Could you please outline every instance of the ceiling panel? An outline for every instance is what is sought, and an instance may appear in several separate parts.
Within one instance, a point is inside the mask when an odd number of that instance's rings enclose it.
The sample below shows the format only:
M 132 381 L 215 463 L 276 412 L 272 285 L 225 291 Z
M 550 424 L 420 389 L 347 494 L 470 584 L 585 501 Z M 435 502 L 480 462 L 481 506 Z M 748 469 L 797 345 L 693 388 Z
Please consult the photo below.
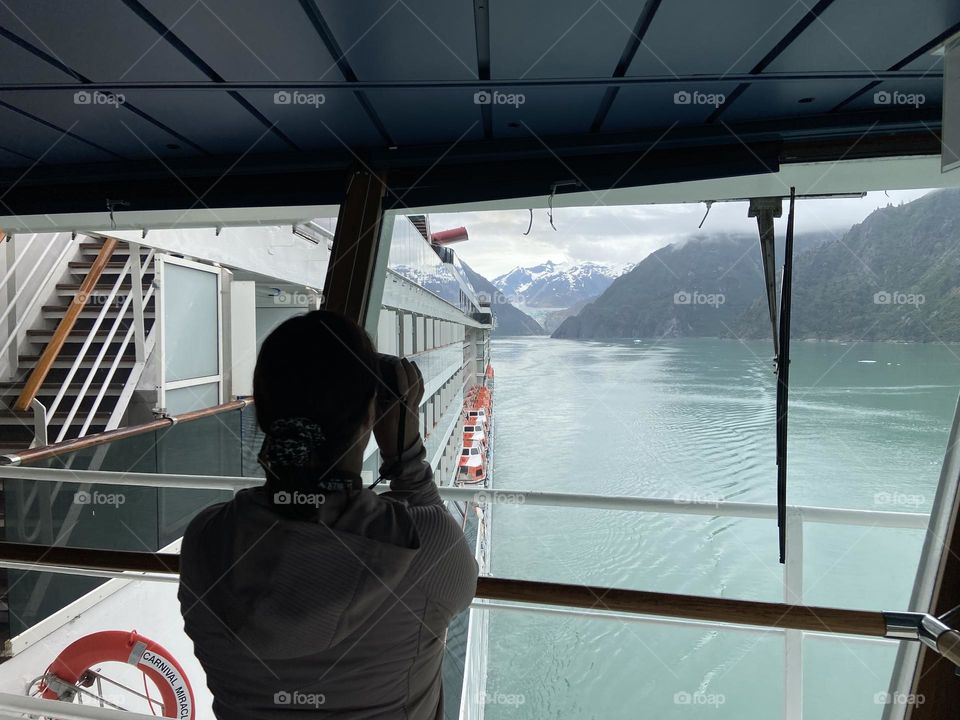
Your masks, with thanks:
M 291 148 L 226 93 L 211 91 L 175 91 L 151 92 L 140 90 L 126 92 L 126 99 L 155 119 L 215 154 L 282 152 Z
M 446 0 L 442 3 L 426 0 L 370 0 L 345 2 L 341 0 L 315 0 L 345 57 L 361 81 L 473 79 L 477 77 L 475 32 L 473 2 L 469 0 Z
M 943 62 L 944 58 L 942 54 L 936 55 L 931 52 L 921 55 L 911 62 L 904 66 L 904 70 L 935 73 L 943 73 Z
M 752 83 L 724 112 L 721 119 L 727 123 L 744 122 L 777 118 L 789 118 L 828 112 L 845 99 L 864 86 L 863 80 L 834 80 L 828 83 L 803 80 L 805 81 L 769 81 Z
M 0 58 L 4 58 L 0 64 L 0 82 L 29 84 L 34 83 L 53 83 L 76 82 L 75 78 L 67 73 L 62 71 L 11 41 L 4 37 L 0 37 Z
M 35 121 L 0 104 L 0 145 L 44 163 L 63 163 L 92 162 L 116 160 L 113 156 L 67 135 L 62 131 L 70 128 L 57 130 Z M 33 162 L 21 159 L 19 164 L 27 166 Z M 2 94 L 0 101 L 6 96 Z
M 15 153 L 10 152 L 0 147 L 0 167 L 16 167 L 21 166 L 25 163 L 29 164 L 31 161 L 27 160 L 23 157 Z
M 280 95 L 269 91 L 244 91 L 243 96 L 303 150 L 334 148 L 340 151 L 345 150 L 345 145 L 360 147 L 382 144 L 382 138 L 351 90 L 333 90 L 320 93 L 280 91 Z
M 548 10 L 538 0 L 515 0 L 514 2 L 491 4 L 489 11 L 490 35 L 490 66 L 492 79 L 515 78 L 611 77 L 632 34 L 644 4 L 635 0 L 608 0 L 602 3 L 591 0 L 564 0 L 551 3 Z
M 954 0 L 872 0 L 867 8 L 861 0 L 836 0 L 778 56 L 767 69 L 774 72 L 797 71 L 883 71 L 900 61 L 960 20 L 960 4 Z
M 4 0 L 0 5 L 0 25 L 32 44 L 44 50 L 66 65 L 96 81 L 120 80 L 139 81 L 180 80 L 203 80 L 207 78 L 144 22 L 117 0 L 86 0 L 71 2 L 52 0 Z
M 208 64 L 225 79 L 234 81 L 311 80 L 342 80 L 342 74 L 300 4 L 292 1 L 267 3 L 259 0 L 141 0 L 142 4 L 156 16 Z
M 450 144 L 458 141 L 477 140 L 483 137 L 480 106 L 474 102 L 474 94 L 471 89 L 425 89 L 412 94 L 408 91 L 396 90 L 370 90 L 368 95 L 373 106 L 396 144 L 401 145 L 428 144 Z
M 660 5 L 628 71 L 632 76 L 708 73 L 720 74 L 749 72 L 806 14 L 808 6 L 795 0 L 732 0 L 704 3 L 699 0 L 671 0 Z
M 127 158 L 182 157 L 198 154 L 196 150 L 188 145 L 181 147 L 182 141 L 131 112 L 122 108 L 119 103 L 113 104 L 102 102 L 106 96 L 95 97 L 90 91 L 80 90 L 77 94 L 66 92 L 12 92 L 3 94 L 3 100 L 20 109 L 36 115 L 77 135 Z M 179 146 L 172 149 L 168 145 Z
M 603 131 L 625 131 L 657 128 L 668 128 L 676 123 L 676 127 L 683 127 L 702 123 L 726 100 L 737 86 L 737 82 L 706 85 L 680 84 L 663 84 L 643 86 L 627 86 L 621 87 L 603 125 Z
M 601 87 L 526 87 L 520 95 L 524 99 L 522 104 L 504 102 L 492 105 L 492 124 L 494 137 L 528 137 L 532 135 L 542 138 L 560 135 L 580 134 L 589 130 L 606 91 Z M 505 98 L 509 99 L 511 93 L 504 93 Z

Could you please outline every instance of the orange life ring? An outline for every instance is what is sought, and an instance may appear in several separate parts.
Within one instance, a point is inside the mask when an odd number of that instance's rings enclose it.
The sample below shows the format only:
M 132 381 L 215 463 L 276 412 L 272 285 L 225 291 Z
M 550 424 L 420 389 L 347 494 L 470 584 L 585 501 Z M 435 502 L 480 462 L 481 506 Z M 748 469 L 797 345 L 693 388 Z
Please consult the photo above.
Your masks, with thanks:
M 183 669 L 167 650 L 153 641 L 140 635 L 134 631 L 120 631 L 113 630 L 96 632 L 78 639 L 63 650 L 48 667 L 45 675 L 52 674 L 67 684 L 76 686 L 91 668 L 105 662 L 117 662 L 133 665 L 155 682 L 159 690 L 163 708 L 163 717 L 190 720 L 195 720 L 195 701 L 191 686 Z M 44 682 L 40 687 L 43 698 L 55 700 L 60 696 Z

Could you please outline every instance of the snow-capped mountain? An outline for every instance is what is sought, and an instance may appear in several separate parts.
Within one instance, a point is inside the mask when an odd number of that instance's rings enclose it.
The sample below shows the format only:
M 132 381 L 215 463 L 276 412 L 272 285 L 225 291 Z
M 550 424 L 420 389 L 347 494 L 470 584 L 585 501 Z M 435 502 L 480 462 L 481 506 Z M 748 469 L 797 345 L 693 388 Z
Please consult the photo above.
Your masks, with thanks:
M 563 309 L 600 295 L 623 270 L 598 263 L 586 262 L 575 264 L 561 264 L 548 261 L 539 265 L 527 268 L 517 267 L 491 281 L 512 303 L 526 307 Z

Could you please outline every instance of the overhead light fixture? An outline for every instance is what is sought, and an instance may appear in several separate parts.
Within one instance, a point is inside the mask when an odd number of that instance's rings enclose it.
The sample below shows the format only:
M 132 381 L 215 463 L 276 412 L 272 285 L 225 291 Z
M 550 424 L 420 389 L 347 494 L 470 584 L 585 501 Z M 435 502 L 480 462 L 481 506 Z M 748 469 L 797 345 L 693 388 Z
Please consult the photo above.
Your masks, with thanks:
M 326 244 L 329 248 L 334 236 L 332 232 L 313 221 L 308 221 L 303 223 L 299 223 L 292 226 L 293 233 L 303 238 L 316 245 Z

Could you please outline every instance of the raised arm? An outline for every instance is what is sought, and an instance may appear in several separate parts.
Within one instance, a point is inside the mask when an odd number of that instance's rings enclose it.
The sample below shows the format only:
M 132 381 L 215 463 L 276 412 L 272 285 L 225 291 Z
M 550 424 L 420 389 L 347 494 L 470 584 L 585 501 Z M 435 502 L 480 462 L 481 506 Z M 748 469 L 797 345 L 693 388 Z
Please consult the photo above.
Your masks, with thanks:
M 381 452 L 383 463 L 380 469 L 381 475 L 390 482 L 391 492 L 411 493 L 407 500 L 412 505 L 443 505 L 434 481 L 432 469 L 425 458 L 426 451 L 419 433 L 419 405 L 424 393 L 424 383 L 418 367 L 408 360 L 381 355 L 380 369 L 382 385 L 378 387 L 377 415 L 374 427 L 374 434 Z

